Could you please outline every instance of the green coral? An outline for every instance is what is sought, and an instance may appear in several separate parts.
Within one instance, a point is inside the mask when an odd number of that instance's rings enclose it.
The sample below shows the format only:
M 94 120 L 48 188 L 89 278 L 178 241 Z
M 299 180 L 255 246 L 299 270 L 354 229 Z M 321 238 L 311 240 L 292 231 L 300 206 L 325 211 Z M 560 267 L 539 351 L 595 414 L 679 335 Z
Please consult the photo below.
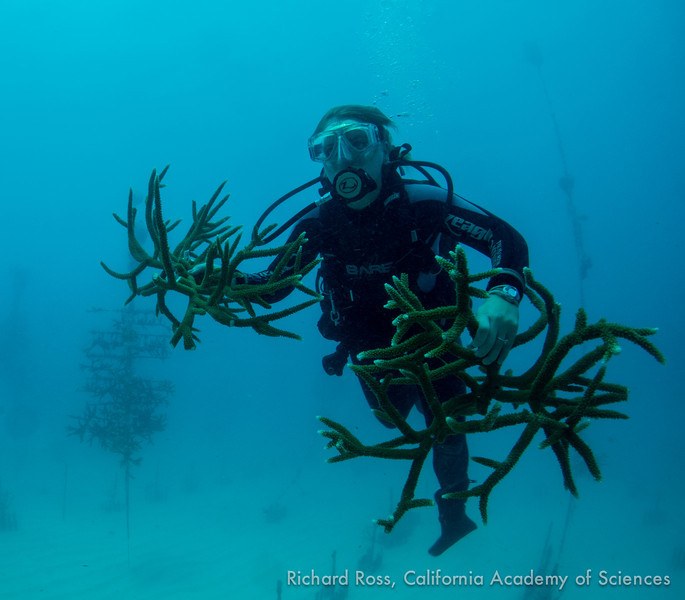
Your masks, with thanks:
M 301 281 L 319 262 L 302 263 L 302 247 L 306 240 L 304 235 L 282 246 L 263 249 L 263 240 L 274 227 L 269 227 L 240 249 L 240 227 L 228 226 L 228 217 L 217 218 L 218 212 L 229 198 L 221 195 L 225 182 L 220 185 L 207 203 L 198 209 L 196 203 L 192 203 L 192 222 L 184 237 L 172 250 L 168 235 L 181 223 L 164 220 L 161 193 L 163 179 L 167 172 L 168 166 L 159 173 L 153 170 L 149 182 L 144 215 L 145 225 L 153 246 L 151 253 L 146 250 L 136 236 L 137 209 L 133 205 L 133 193 L 129 194 L 126 220 L 114 214 L 115 219 L 127 230 L 129 252 L 138 265 L 129 272 L 120 273 L 101 263 L 108 274 L 128 282 L 131 293 L 127 303 L 137 296 L 156 296 L 157 310 L 171 322 L 173 334 L 170 342 L 175 346 L 182 340 L 186 349 L 194 348 L 197 341 L 195 318 L 207 315 L 224 326 L 250 327 L 262 335 L 300 338 L 296 333 L 275 327 L 272 323 L 319 302 L 321 297 Z M 282 256 L 266 282 L 255 284 L 240 283 L 241 268 L 247 260 Z M 284 288 L 293 288 L 307 295 L 309 299 L 277 312 L 265 298 Z M 186 310 L 181 318 L 174 316 L 165 299 L 170 291 L 187 298 Z M 140 285 L 142 277 L 148 278 L 150 282 Z
M 318 418 L 329 428 L 320 432 L 337 452 L 329 461 L 337 462 L 362 456 L 410 461 L 409 472 L 399 501 L 392 516 L 376 521 L 389 532 L 408 509 L 432 504 L 431 500 L 414 497 L 419 475 L 431 448 L 451 434 L 486 432 L 507 427 L 519 427 L 523 430 L 504 459 L 473 457 L 474 462 L 492 469 L 484 481 L 470 490 L 446 495 L 450 498 L 479 497 L 481 518 L 486 523 L 488 500 L 494 488 L 512 470 L 538 434 L 544 435 L 540 448 L 551 448 L 557 458 L 565 487 L 574 495 L 578 493 L 570 463 L 571 450 L 578 452 L 595 480 L 602 476 L 591 448 L 580 433 L 593 419 L 626 419 L 627 415 L 606 407 L 628 399 L 627 387 L 605 381 L 607 361 L 620 352 L 619 338 L 636 344 L 663 364 L 665 358 L 648 339 L 657 329 L 633 328 L 601 320 L 589 325 L 585 311 L 579 309 L 573 330 L 565 336 L 560 336 L 560 308 L 549 291 L 526 270 L 527 296 L 540 314 L 530 328 L 518 334 L 514 346 L 521 346 L 543 334 L 541 354 L 522 374 L 500 373 L 497 366 L 482 367 L 473 350 L 460 344 L 462 333 L 475 333 L 476 323 L 471 307 L 471 297 L 484 297 L 487 293 L 471 284 L 495 275 L 498 270 L 469 274 L 464 250 L 458 246 L 448 259 L 437 257 L 441 267 L 449 273 L 458 293 L 455 306 L 426 309 L 409 287 L 407 276 L 396 277 L 386 288 L 390 298 L 385 308 L 401 311 L 394 321 L 396 331 L 390 346 L 360 353 L 363 364 L 350 367 L 371 389 L 379 401 L 380 410 L 375 411 L 379 418 L 396 426 L 400 435 L 382 443 L 366 445 L 340 424 L 324 417 Z M 391 405 L 387 392 L 391 385 L 419 385 L 434 417 L 430 426 L 422 430 L 414 430 Z M 458 376 L 466 383 L 467 393 L 439 403 L 433 383 L 446 376 Z M 578 350 L 590 343 L 598 343 L 573 360 Z M 571 359 L 571 365 L 561 369 Z

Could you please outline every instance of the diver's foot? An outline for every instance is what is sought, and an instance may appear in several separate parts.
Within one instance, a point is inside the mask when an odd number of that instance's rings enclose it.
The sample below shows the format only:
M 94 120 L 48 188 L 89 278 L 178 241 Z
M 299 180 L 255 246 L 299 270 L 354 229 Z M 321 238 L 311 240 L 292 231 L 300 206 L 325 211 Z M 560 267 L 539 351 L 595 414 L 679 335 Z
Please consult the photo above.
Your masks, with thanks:
M 440 536 L 434 544 L 429 548 L 428 552 L 433 556 L 439 556 L 464 537 L 476 529 L 476 525 L 469 517 L 464 514 L 459 520 L 446 524 L 441 524 L 442 531 Z

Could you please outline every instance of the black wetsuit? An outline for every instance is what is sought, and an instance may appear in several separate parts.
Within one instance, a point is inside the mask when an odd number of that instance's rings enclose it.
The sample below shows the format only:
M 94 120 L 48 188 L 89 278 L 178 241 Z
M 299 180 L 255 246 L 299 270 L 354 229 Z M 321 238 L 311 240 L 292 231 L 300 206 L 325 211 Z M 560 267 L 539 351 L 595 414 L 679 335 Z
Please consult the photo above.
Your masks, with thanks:
M 308 240 L 303 249 L 303 264 L 321 255 L 320 277 L 323 285 L 323 315 L 318 327 L 325 338 L 342 342 L 354 356 L 361 350 L 387 346 L 394 331 L 391 320 L 397 315 L 383 307 L 389 298 L 383 284 L 390 282 L 393 275 L 408 274 L 411 288 L 428 308 L 453 303 L 455 290 L 447 274 L 439 269 L 434 257 L 437 253 L 444 256 L 460 242 L 490 257 L 493 266 L 504 270 L 489 281 L 487 287 L 504 284 L 512 285 L 522 293 L 524 286 L 523 268 L 528 265 L 527 245 L 521 235 L 511 226 L 491 213 L 455 195 L 451 204 L 446 203 L 447 192 L 436 185 L 404 181 L 393 175 L 390 183 L 385 184 L 379 197 L 367 209 L 355 210 L 333 200 L 313 209 L 296 223 L 289 235 L 290 242 L 304 232 Z M 280 261 L 277 256 L 270 268 L 258 275 L 259 280 L 267 280 L 270 270 Z M 289 294 L 291 290 L 285 290 L 267 299 L 276 302 Z
M 356 355 L 362 350 L 388 346 L 394 331 L 391 321 L 397 314 L 383 307 L 388 299 L 384 286 L 393 275 L 408 274 L 411 288 L 428 308 L 455 302 L 454 286 L 445 272 L 440 270 L 434 256 L 438 254 L 445 256 L 459 242 L 491 257 L 492 266 L 504 269 L 489 281 L 487 287 L 504 284 L 512 285 L 522 293 L 524 287 L 523 268 L 529 264 L 527 246 L 522 236 L 511 226 L 491 213 L 455 195 L 451 204 L 447 203 L 447 191 L 435 185 L 404 181 L 394 174 L 374 203 L 362 210 L 354 210 L 335 200 L 325 203 L 305 215 L 292 229 L 289 240 L 293 240 L 304 231 L 308 240 L 303 249 L 303 264 L 321 255 L 320 273 L 323 283 L 323 315 L 318 325 L 323 337 L 341 342 L 340 346 L 353 362 L 360 362 Z M 467 468 L 468 452 L 464 435 L 452 435 L 434 449 L 434 468 L 441 487 L 436 496 L 440 510 L 444 509 L 441 494 L 466 489 L 468 485 Z M 390 386 L 389 399 L 405 417 L 414 405 L 421 411 L 429 424 L 432 417 L 419 390 L 414 386 Z M 463 382 L 455 378 L 436 381 L 436 391 L 444 400 L 464 392 Z M 363 382 L 364 394 L 371 408 L 379 407 L 376 398 Z

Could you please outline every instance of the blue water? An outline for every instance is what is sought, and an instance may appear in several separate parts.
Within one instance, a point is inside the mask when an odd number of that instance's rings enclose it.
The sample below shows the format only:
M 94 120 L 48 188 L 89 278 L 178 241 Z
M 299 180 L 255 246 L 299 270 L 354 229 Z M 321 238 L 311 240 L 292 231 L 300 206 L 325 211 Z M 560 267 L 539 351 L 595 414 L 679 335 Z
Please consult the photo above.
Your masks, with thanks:
M 167 217 L 189 220 L 191 199 L 204 203 L 222 180 L 231 196 L 224 213 L 249 230 L 269 202 L 319 173 L 307 155 L 306 140 L 323 113 L 334 104 L 375 104 L 396 121 L 395 142 L 411 142 L 415 158 L 436 161 L 451 170 L 458 192 L 509 221 L 527 237 L 534 271 L 562 303 L 565 328 L 582 302 L 592 318 L 661 328 L 655 340 L 669 359 L 665 368 L 628 344 L 610 366 L 609 379 L 630 386 L 629 421 L 594 423 L 587 434 L 604 470 L 602 484 L 580 476 L 581 500 L 575 504 L 559 567 L 572 575 L 603 568 L 635 575 L 670 575 L 668 587 L 568 586 L 564 598 L 681 597 L 685 578 L 682 381 L 683 296 L 684 96 L 683 5 L 678 1 L 472 2 L 381 0 L 264 2 L 260 3 L 4 0 L 0 4 L 0 226 L 5 258 L 0 266 L 0 492 L 16 519 L 16 528 L 0 532 L 0 597 L 14 598 L 242 598 L 273 598 L 287 570 L 330 570 L 330 554 L 336 549 L 338 569 L 354 569 L 370 538 L 369 520 L 387 513 L 403 482 L 403 466 L 367 460 L 328 466 L 316 414 L 337 418 L 370 441 L 388 435 L 372 418 L 351 374 L 329 379 L 320 368 L 320 356 L 333 348 L 316 334 L 317 308 L 295 315 L 287 325 L 304 336 L 304 342 L 266 338 L 199 320 L 201 343 L 193 354 L 176 348 L 165 362 L 140 364 L 146 375 L 174 382 L 166 430 L 143 448 L 133 482 L 132 539 L 126 543 L 124 514 L 104 511 L 108 498 L 122 499 L 122 476 L 114 456 L 66 435 L 66 428 L 87 402 L 83 352 L 95 330 L 109 327 L 113 313 L 93 313 L 89 308 L 119 309 L 128 295 L 125 285 L 105 275 L 99 260 L 123 271 L 128 267 L 125 233 L 110 213 L 124 214 L 129 187 L 140 198 L 151 170 L 171 164 L 164 192 Z M 538 566 L 549 525 L 559 549 L 568 503 L 552 456 L 534 450 L 493 494 L 490 522 L 438 561 L 429 562 L 425 553 L 438 528 L 430 510 L 400 544 L 384 544 L 385 568 L 394 575 L 413 568 L 524 572 Z M 590 270 L 581 282 L 573 225 L 558 179 L 567 172 L 575 181 L 573 199 Z M 471 442 L 474 453 L 497 457 L 511 445 L 509 438 L 479 436 Z M 416 590 L 399 583 L 397 590 L 351 588 L 350 597 L 414 597 Z M 485 587 L 460 590 L 469 597 L 521 597 L 525 589 Z M 282 598 L 314 597 L 317 590 L 283 587 Z M 510 357 L 511 368 L 523 368 L 533 357 L 524 348 Z M 300 197 L 276 214 L 283 220 L 309 200 Z M 436 485 L 428 468 L 419 491 L 427 497 Z M 153 312 L 152 299 L 137 299 L 136 308 Z M 528 60 L 531 46 L 540 52 L 540 69 Z M 269 507 L 283 508 L 282 518 L 271 521 Z M 439 597 L 451 591 L 433 587 L 421 591 Z

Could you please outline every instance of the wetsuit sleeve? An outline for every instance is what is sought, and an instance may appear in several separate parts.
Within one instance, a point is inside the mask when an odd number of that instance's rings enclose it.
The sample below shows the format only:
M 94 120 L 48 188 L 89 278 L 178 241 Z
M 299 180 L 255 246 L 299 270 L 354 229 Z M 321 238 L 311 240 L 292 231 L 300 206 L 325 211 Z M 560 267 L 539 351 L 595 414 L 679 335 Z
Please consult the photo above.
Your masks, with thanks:
M 525 239 L 514 227 L 492 213 L 456 195 L 453 202 L 445 211 L 446 215 L 443 224 L 443 233 L 458 242 L 469 246 L 490 257 L 493 267 L 502 269 L 502 273 L 495 276 L 488 282 L 487 289 L 504 284 L 513 285 L 522 295 L 525 288 L 525 281 L 523 269 L 529 265 L 528 248 Z
M 307 240 L 302 249 L 301 263 L 306 264 L 314 260 L 319 253 L 320 247 L 320 223 L 317 217 L 318 209 L 304 217 L 294 225 L 288 236 L 286 244 L 295 241 L 301 233 L 305 232 Z M 257 273 L 242 273 L 236 277 L 236 283 L 243 284 L 263 284 L 267 282 L 282 259 L 283 255 L 277 255 L 266 269 Z M 272 303 L 280 301 L 289 295 L 295 289 L 291 287 L 282 289 L 263 298 L 267 302 Z M 292 272 L 293 264 L 287 265 L 283 272 L 286 276 Z

